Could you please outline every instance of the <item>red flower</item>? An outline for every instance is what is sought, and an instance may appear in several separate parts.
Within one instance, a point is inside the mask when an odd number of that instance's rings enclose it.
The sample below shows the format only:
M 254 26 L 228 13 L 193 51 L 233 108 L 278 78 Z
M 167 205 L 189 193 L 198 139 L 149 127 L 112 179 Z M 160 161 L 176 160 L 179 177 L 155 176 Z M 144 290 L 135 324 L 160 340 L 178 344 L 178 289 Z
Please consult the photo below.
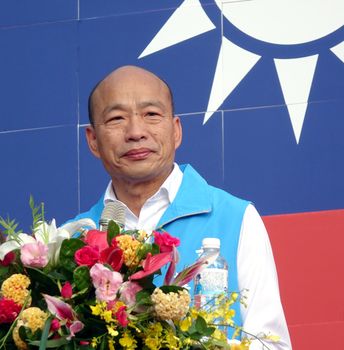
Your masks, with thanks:
M 119 308 L 115 314 L 116 317 L 119 323 L 122 327 L 126 327 L 128 324 L 129 323 L 126 312 L 126 306 L 124 305 L 120 307 Z
M 91 246 L 84 246 L 75 252 L 74 259 L 76 263 L 80 266 L 87 265 L 85 266 L 91 267 L 96 263 L 99 261 L 100 256 L 99 251 L 95 248 Z
M 4 299 L 0 299 L 0 324 L 5 323 L 11 323 L 15 320 L 19 313 L 21 309 L 21 306 L 17 304 L 11 299 L 7 299 L 3 298 Z
M 154 235 L 155 243 L 159 246 L 160 250 L 161 253 L 166 252 L 170 252 L 173 250 L 173 246 L 177 248 L 180 244 L 180 240 L 170 235 L 169 233 L 165 232 L 159 233 L 161 232 L 154 231 Z
M 56 318 L 54 318 L 51 323 L 50 330 L 50 331 L 54 332 L 57 331 L 60 327 L 60 323 L 58 319 Z
M 66 299 L 70 299 L 71 298 L 73 294 L 72 287 L 70 283 L 70 282 L 67 281 L 63 286 L 61 290 L 61 296 Z
M 105 249 L 109 246 L 107 240 L 107 232 L 100 231 L 96 230 L 89 230 L 87 233 L 84 241 L 90 246 L 94 248 L 97 248 L 100 252 Z
M 100 256 L 100 262 L 109 264 L 112 267 L 114 271 L 119 271 L 121 268 L 124 262 L 123 251 L 118 247 L 115 244 L 101 251 Z M 117 241 L 113 240 L 113 244 Z
M 8 252 L 5 256 L 3 260 L 0 259 L 0 266 L 7 266 L 11 264 L 15 259 L 16 256 L 14 252 L 10 251 L 12 252 Z
M 157 254 L 152 256 L 151 253 L 148 253 L 146 258 L 142 263 L 143 270 L 139 271 L 135 273 L 128 278 L 131 280 L 137 280 L 150 275 L 157 271 L 162 267 L 173 260 L 173 254 L 169 252 L 166 252 L 164 253 Z

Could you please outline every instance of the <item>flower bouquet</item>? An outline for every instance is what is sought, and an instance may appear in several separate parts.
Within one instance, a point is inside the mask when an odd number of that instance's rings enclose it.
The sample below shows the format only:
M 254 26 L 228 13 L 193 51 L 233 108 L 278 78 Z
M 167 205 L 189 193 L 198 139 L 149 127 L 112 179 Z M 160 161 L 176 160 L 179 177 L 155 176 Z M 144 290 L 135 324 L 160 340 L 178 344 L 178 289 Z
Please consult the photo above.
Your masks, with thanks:
M 209 309 L 203 310 L 192 307 L 189 291 L 184 287 L 204 267 L 206 260 L 200 259 L 177 274 L 175 270 L 178 259 L 177 247 L 181 242 L 166 232 L 123 231 L 115 222 L 110 221 L 107 232 L 96 231 L 94 222 L 88 219 L 70 223 L 57 228 L 54 220 L 50 223 L 45 222 L 43 204 L 36 207 L 30 197 L 33 220 L 32 235 L 26 234 L 17 230 L 18 225 L 12 220 L 0 218 L 0 223 L 4 229 L 0 246 L 0 349 L 29 349 L 33 348 L 74 349 L 231 349 L 248 349 L 250 341 L 248 337 L 234 345 L 228 344 L 223 325 L 235 327 L 239 333 L 241 329 L 233 323 L 233 311 L 230 307 L 240 299 L 237 293 L 219 296 Z M 155 286 L 155 279 L 164 267 L 167 269 L 162 286 Z

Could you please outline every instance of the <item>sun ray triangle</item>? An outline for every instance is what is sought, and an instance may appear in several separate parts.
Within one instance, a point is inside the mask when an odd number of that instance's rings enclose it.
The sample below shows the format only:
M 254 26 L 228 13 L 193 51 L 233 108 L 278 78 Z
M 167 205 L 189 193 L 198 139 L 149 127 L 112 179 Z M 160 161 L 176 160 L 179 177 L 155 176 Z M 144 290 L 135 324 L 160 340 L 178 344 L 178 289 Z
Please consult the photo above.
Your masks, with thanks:
M 317 62 L 318 55 L 310 56 L 292 59 L 274 59 L 277 72 L 285 102 L 287 106 L 292 125 L 295 138 L 297 143 L 299 143 L 307 107 L 308 100 L 311 87 Z
M 344 64 L 344 41 L 342 41 L 342 42 L 335 46 L 331 48 L 331 50 Z
M 204 117 L 203 124 L 205 124 L 213 114 L 221 105 L 223 102 L 232 92 L 254 66 L 261 57 L 238 46 L 231 42 L 227 38 L 223 37 L 216 68 L 208 105 L 207 110 Z
M 216 28 L 203 9 L 202 6 L 198 0 L 185 0 L 176 10 L 140 55 L 139 58 L 141 58 L 166 48 L 214 29 Z

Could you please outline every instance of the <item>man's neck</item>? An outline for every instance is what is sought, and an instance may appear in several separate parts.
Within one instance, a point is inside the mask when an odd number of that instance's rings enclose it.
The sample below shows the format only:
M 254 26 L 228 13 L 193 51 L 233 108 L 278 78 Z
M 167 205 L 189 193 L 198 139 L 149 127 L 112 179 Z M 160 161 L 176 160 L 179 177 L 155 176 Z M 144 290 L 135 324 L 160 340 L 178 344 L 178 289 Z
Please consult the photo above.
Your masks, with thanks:
M 156 193 L 170 174 L 170 173 L 158 179 L 151 180 L 139 182 L 130 182 L 126 181 L 124 182 L 117 179 L 112 178 L 112 183 L 113 189 L 117 199 L 123 203 L 138 217 L 142 208 L 146 201 Z

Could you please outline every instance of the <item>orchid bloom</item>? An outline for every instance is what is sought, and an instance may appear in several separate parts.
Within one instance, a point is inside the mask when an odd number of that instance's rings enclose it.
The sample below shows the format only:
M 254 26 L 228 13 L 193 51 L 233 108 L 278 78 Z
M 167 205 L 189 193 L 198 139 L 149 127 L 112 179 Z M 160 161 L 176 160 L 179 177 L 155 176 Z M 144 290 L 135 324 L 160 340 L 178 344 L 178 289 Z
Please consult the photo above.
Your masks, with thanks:
M 58 228 L 56 226 L 55 219 L 53 219 L 51 223 L 41 222 L 33 232 L 33 236 L 25 233 L 20 233 L 15 237 L 18 239 L 11 239 L 0 245 L 0 260 L 3 260 L 7 253 L 19 248 L 26 244 L 40 242 L 48 246 L 48 254 L 49 262 L 55 264 L 59 256 L 60 248 L 63 240 L 70 238 L 83 227 L 90 227 L 95 228 L 96 226 L 92 219 L 83 219 L 73 222 L 68 223 Z
M 187 267 L 176 276 L 169 284 L 180 286 L 184 286 L 185 285 L 189 282 L 199 273 L 204 269 L 206 268 L 209 263 L 213 259 L 216 254 L 214 254 L 209 256 L 201 257 L 193 264 Z
M 67 338 L 69 341 L 76 333 L 80 331 L 84 328 L 84 324 L 78 320 L 74 311 L 71 306 L 58 298 L 46 294 L 42 294 L 47 304 L 48 309 L 51 314 L 55 315 L 57 319 L 61 320 L 66 322 L 66 326 L 69 328 L 70 334 Z
M 166 285 L 170 285 L 176 270 L 176 266 L 179 261 L 179 254 L 175 246 L 173 246 L 172 255 L 172 259 L 169 266 L 165 276 L 164 283 Z

